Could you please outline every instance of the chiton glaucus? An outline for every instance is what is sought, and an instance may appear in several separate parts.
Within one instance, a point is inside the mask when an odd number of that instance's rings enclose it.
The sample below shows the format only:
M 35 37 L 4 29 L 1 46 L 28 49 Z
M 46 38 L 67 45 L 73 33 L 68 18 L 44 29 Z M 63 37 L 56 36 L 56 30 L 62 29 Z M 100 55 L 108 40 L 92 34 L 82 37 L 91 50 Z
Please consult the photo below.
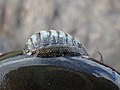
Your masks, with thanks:
M 70 35 L 61 31 L 50 30 L 48 31 L 40 31 L 39 33 L 33 34 L 27 42 L 24 48 L 23 49 L 23 53 L 29 55 L 34 55 L 40 57 L 48 57 L 63 56 L 89 56 L 89 55 L 86 50 L 84 46 L 82 46 L 84 45 L 80 43 L 79 40 L 78 40 L 74 37 L 73 37 Z

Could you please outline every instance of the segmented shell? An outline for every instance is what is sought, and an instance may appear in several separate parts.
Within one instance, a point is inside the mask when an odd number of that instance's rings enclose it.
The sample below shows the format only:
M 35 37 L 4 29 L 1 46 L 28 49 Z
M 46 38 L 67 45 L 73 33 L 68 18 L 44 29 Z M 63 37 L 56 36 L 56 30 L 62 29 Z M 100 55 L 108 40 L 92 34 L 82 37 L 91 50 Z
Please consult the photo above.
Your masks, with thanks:
M 89 55 L 82 44 L 74 37 L 73 37 L 70 35 L 61 31 L 50 30 L 48 31 L 40 31 L 39 33 L 33 34 L 27 42 L 24 48 L 23 49 L 23 53 L 29 55 L 34 55 L 40 57 L 47 57 L 62 56 L 87 56 Z

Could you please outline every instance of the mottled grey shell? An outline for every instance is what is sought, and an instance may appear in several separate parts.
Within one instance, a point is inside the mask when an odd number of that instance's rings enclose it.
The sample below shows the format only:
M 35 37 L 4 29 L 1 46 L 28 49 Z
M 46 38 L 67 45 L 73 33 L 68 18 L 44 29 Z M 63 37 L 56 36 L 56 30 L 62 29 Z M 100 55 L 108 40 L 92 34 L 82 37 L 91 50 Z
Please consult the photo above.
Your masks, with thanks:
M 48 31 L 40 31 L 39 33 L 33 34 L 27 42 L 24 48 L 23 49 L 23 53 L 29 55 L 34 55 L 40 57 L 49 57 L 64 56 L 87 56 L 89 55 L 82 44 L 74 37 L 73 37 L 70 35 L 61 31 L 50 30 Z

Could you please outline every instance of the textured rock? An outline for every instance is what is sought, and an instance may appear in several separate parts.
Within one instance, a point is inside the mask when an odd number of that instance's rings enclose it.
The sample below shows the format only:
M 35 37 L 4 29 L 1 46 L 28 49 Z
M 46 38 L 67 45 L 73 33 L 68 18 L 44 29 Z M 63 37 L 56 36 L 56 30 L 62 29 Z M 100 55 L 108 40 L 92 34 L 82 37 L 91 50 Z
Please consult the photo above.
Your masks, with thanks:
M 120 47 L 119 49 L 120 43 L 120 39 L 119 41 L 120 35 L 120 6 L 120 1 L 118 0 L 66 0 L 35 0 L 37 1 L 31 0 L 0 0 L 0 43 L 0 52 L 6 52 L 12 50 L 21 49 L 24 45 L 30 35 L 41 30 L 47 30 L 51 29 L 62 30 L 65 32 L 69 33 L 74 36 L 78 38 L 86 47 L 89 53 L 94 57 L 98 59 L 99 59 L 99 56 L 97 52 L 99 51 L 103 54 L 104 62 L 120 71 L 120 65 L 119 67 L 120 59 Z

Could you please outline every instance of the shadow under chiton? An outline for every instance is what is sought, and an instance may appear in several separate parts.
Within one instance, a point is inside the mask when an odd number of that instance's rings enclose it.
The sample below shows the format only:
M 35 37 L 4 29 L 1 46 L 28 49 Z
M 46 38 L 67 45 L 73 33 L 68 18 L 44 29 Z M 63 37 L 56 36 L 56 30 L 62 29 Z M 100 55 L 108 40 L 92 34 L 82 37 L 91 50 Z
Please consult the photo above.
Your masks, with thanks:
M 27 42 L 25 46 L 22 50 L 10 52 L 2 55 L 0 57 L 0 90 L 59 90 L 110 90 L 120 90 L 120 74 L 115 70 L 109 66 L 106 65 L 92 58 L 87 52 L 82 44 L 75 38 L 61 31 L 49 30 L 51 31 L 40 31 L 39 33 L 33 34 Z

